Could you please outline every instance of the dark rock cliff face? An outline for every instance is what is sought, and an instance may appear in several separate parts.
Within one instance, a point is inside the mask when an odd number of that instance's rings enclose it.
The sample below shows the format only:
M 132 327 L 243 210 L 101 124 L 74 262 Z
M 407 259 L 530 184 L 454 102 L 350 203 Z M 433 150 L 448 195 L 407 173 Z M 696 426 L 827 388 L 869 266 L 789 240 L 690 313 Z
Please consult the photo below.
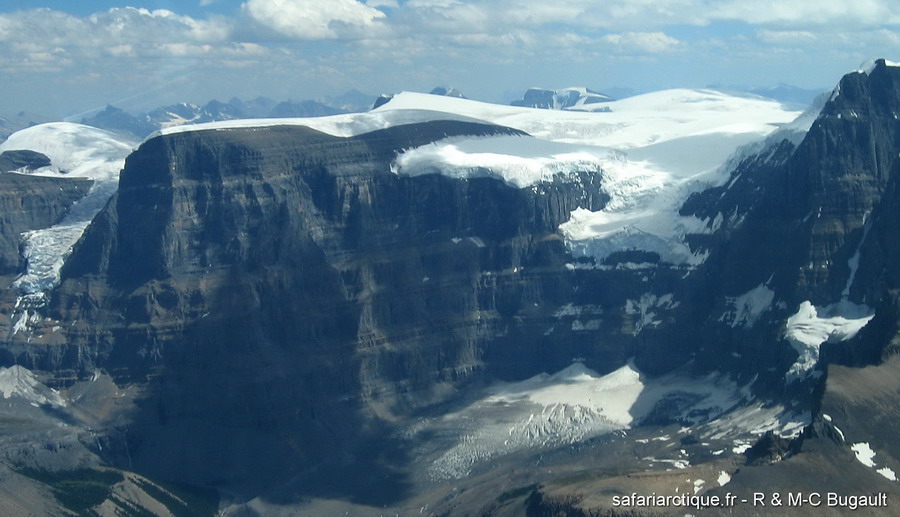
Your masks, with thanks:
M 23 169 L 30 171 L 51 165 L 51 161 L 45 154 L 27 150 L 11 150 L 0 153 L 0 172 L 5 172 Z
M 708 301 L 707 312 L 697 311 L 697 340 L 720 352 L 705 356 L 709 366 L 728 362 L 727 355 L 739 353 L 743 364 L 756 364 L 746 371 L 763 371 L 774 366 L 779 373 L 795 359 L 795 353 L 783 343 L 784 322 L 805 299 L 820 307 L 845 299 L 870 305 L 887 321 L 894 275 L 886 257 L 894 255 L 892 237 L 897 231 L 888 227 L 896 197 L 895 189 L 900 133 L 900 69 L 880 63 L 869 73 L 852 73 L 845 76 L 804 139 L 796 146 L 787 140 L 745 160 L 737 166 L 728 185 L 693 196 L 681 212 L 711 218 L 721 213 L 722 228 L 712 235 L 694 237 L 695 246 L 710 250 L 710 257 L 693 286 Z M 728 301 L 762 284 L 776 293 L 772 309 L 755 326 L 730 325 L 720 316 L 732 309 Z M 858 346 L 881 348 L 887 340 L 855 339 Z M 862 354 L 877 358 L 878 351 Z
M 530 353 L 551 344 L 543 331 L 554 322 L 553 312 L 573 299 L 575 276 L 563 266 L 569 260 L 556 229 L 577 206 L 600 209 L 608 198 L 599 190 L 600 171 L 519 190 L 494 179 L 459 180 L 437 175 L 402 177 L 389 171 L 397 151 L 453 135 L 516 133 L 506 128 L 454 122 L 434 122 L 379 131 L 351 138 L 337 138 L 298 126 L 184 133 L 151 139 L 128 159 L 117 194 L 91 225 L 64 267 L 62 285 L 54 292 L 48 319 L 35 333 L 49 335 L 65 321 L 65 344 L 22 346 L 19 361 L 48 370 L 104 368 L 123 380 L 149 381 L 147 395 L 128 437 L 135 468 L 154 475 L 205 485 L 227 486 L 247 494 L 329 458 L 336 448 L 364 457 L 367 440 L 384 439 L 379 423 L 446 400 L 458 386 L 483 378 L 493 364 L 485 358 L 509 358 L 508 363 L 496 362 L 495 374 L 522 377 L 548 369 Z M 561 368 L 578 352 L 556 344 L 548 356 Z M 620 366 L 627 352 L 613 351 L 609 368 Z M 535 333 L 533 320 L 545 321 Z
M 27 231 L 49 227 L 62 219 L 72 204 L 86 195 L 92 184 L 91 180 L 49 178 L 16 174 L 0 174 L 0 276 L 7 277 L 21 272 L 25 266 L 20 251 L 20 234 Z M 21 164 L 35 163 L 32 156 L 13 153 L 13 157 L 24 158 L 15 162 Z M 9 280 L 5 280 L 3 286 L 7 288 Z

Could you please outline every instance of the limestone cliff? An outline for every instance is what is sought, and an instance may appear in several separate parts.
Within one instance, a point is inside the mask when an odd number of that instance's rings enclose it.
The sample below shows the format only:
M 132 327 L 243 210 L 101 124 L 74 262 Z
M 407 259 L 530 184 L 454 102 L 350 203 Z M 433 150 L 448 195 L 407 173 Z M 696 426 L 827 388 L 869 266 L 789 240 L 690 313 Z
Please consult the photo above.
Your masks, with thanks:
M 50 319 L 38 324 L 28 345 L 10 345 L 22 363 L 48 370 L 78 372 L 100 366 L 125 381 L 147 382 L 147 397 L 130 431 L 131 457 L 141 471 L 194 483 L 254 489 L 326 459 L 325 452 L 378 437 L 378 423 L 445 400 L 460 386 L 482 378 L 492 367 L 498 375 L 529 376 L 547 368 L 540 355 L 564 366 L 579 351 L 544 335 L 559 307 L 572 301 L 576 276 L 564 266 L 569 257 L 556 230 L 577 206 L 599 209 L 608 198 L 599 188 L 600 171 L 520 190 L 493 179 L 460 180 L 437 175 L 403 177 L 390 172 L 395 152 L 448 136 L 511 133 L 510 129 L 469 123 L 439 121 L 383 130 L 342 139 L 299 126 L 182 133 L 149 139 L 128 159 L 116 195 L 91 225 L 69 259 L 48 311 Z M 615 367 L 631 354 L 616 347 L 592 355 L 613 355 Z

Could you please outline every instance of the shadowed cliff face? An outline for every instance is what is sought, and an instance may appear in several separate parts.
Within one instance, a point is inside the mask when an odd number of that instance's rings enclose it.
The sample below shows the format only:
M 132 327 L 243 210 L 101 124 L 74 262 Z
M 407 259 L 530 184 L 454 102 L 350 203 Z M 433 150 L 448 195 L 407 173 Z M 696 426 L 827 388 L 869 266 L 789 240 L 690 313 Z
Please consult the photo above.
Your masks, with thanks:
M 846 74 L 799 145 L 785 140 L 756 155 L 748 156 L 736 167 L 728 184 L 692 197 L 681 211 L 712 218 L 721 213 L 722 227 L 711 236 L 695 236 L 696 244 L 710 250 L 710 258 L 704 266 L 705 279 L 695 285 L 709 305 L 697 312 L 697 340 L 716 352 L 701 358 L 709 367 L 728 362 L 728 355 L 739 353 L 747 371 L 764 371 L 770 365 L 778 366 L 770 381 L 780 390 L 784 366 L 795 360 L 796 353 L 788 347 L 774 347 L 773 343 L 784 343 L 785 322 L 806 299 L 821 307 L 844 299 L 868 305 L 877 311 L 873 324 L 851 343 L 826 344 L 823 357 L 857 363 L 876 360 L 895 326 L 886 322 L 896 320 L 894 268 L 886 257 L 897 255 L 891 243 L 897 230 L 887 230 L 897 201 L 896 176 L 900 146 L 900 69 L 879 63 L 871 72 Z M 775 293 L 772 305 L 755 325 L 734 324 L 722 314 L 734 310 L 733 299 L 761 285 Z M 881 328 L 876 338 L 874 328 Z
M 549 348 L 548 328 L 558 307 L 572 301 L 574 274 L 563 266 L 569 260 L 556 230 L 578 206 L 597 210 L 607 201 L 599 182 L 601 171 L 520 190 L 493 179 L 458 180 L 438 175 L 403 177 L 389 171 L 396 152 L 447 136 L 510 133 L 510 129 L 457 122 L 439 122 L 392 128 L 352 138 L 337 138 L 298 126 L 185 133 L 153 138 L 128 158 L 117 195 L 91 225 L 65 267 L 50 308 L 53 323 L 67 321 L 66 343 L 43 355 L 32 345 L 29 358 L 49 369 L 104 367 L 123 380 L 149 379 L 148 392 L 128 436 L 135 468 L 151 474 L 251 493 L 325 461 L 331 468 L 368 462 L 374 476 L 403 457 L 369 457 L 366 445 L 385 436 L 380 423 L 445 400 L 461 385 L 493 373 L 521 378 L 547 369 L 547 363 L 521 351 Z M 577 355 L 606 356 L 612 369 L 630 355 L 618 345 L 596 353 L 583 338 L 578 346 L 556 345 L 544 355 L 561 368 Z M 354 458 L 336 458 L 328 452 L 340 449 Z M 396 493 L 403 481 L 399 479 L 382 493 Z M 486 357 L 504 358 L 492 367 Z

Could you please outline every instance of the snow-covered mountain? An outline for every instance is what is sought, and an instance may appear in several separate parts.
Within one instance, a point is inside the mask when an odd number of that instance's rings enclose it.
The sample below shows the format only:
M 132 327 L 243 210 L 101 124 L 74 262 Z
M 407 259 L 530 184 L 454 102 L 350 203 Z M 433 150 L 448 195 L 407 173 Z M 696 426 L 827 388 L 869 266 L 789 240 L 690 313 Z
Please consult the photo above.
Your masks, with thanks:
M 220 489 L 230 513 L 558 514 L 602 514 L 620 511 L 606 494 L 725 495 L 750 498 L 753 492 L 899 493 L 897 423 L 900 250 L 896 243 L 900 197 L 900 68 L 878 60 L 845 76 L 835 90 L 803 113 L 763 97 L 709 90 L 670 90 L 604 102 L 605 110 L 548 110 L 489 104 L 448 96 L 399 92 L 370 112 L 328 116 L 231 120 L 161 128 L 133 148 L 76 126 L 39 127 L 9 139 L 13 144 L 49 157 L 52 172 L 111 170 L 124 163 L 117 190 L 85 229 L 40 302 L 25 303 L 13 285 L 0 293 L 0 325 L 6 329 L 3 407 L 31 426 L 2 445 L 7 459 L 26 458 L 52 437 L 72 436 L 65 453 L 28 460 L 58 470 L 62 457 L 112 468 L 155 497 L 148 504 L 171 502 L 145 479 Z M 0 480 L 0 493 L 13 493 L 13 486 L 40 487 L 40 479 L 16 472 Z M 717 512 L 700 504 L 677 512 Z
M 783 83 L 779 83 L 771 86 L 750 88 L 746 89 L 747 92 L 776 100 L 785 103 L 800 106 L 808 105 L 818 96 L 825 90 L 819 89 L 812 89 L 802 88 Z
M 428 94 L 435 95 L 452 97 L 461 98 L 467 98 L 459 90 L 453 87 L 440 87 L 440 86 L 432 89 Z
M 513 106 L 558 110 L 570 109 L 575 110 L 598 111 L 604 111 L 611 108 L 602 104 L 613 100 L 613 98 L 605 94 L 581 87 L 573 87 L 555 90 L 534 87 L 527 90 L 524 95 L 523 99 L 511 102 Z

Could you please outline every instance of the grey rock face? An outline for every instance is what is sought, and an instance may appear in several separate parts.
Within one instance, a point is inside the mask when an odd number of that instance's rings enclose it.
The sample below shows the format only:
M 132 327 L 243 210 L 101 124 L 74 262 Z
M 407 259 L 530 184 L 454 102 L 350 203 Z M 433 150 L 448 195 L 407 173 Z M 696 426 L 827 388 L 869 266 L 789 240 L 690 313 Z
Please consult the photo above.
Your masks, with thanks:
M 4 151 L 0 156 L 0 172 L 16 171 L 22 169 L 26 171 L 33 171 L 43 167 L 51 166 L 51 161 L 47 156 L 37 152 L 25 150 Z
M 887 228 L 896 199 L 895 188 L 900 125 L 894 114 L 900 112 L 900 69 L 879 64 L 870 74 L 854 73 L 845 76 L 802 142 L 797 145 L 785 140 L 743 160 L 736 168 L 728 185 L 695 195 L 682 207 L 682 213 L 724 221 L 715 234 L 693 237 L 694 247 L 711 251 L 700 281 L 695 287 L 709 300 L 706 322 L 698 325 L 697 339 L 717 352 L 703 357 L 709 366 L 729 362 L 729 354 L 741 354 L 740 368 L 752 371 L 777 370 L 772 382 L 777 382 L 785 365 L 794 360 L 794 352 L 772 345 L 783 341 L 785 321 L 805 299 L 820 307 L 846 299 L 876 308 L 876 321 L 891 320 L 893 266 L 887 266 L 886 257 L 894 255 L 892 240 L 897 230 Z M 751 328 L 729 326 L 721 317 L 728 311 L 728 300 L 764 284 L 776 294 L 770 313 Z M 866 340 L 861 336 L 842 351 L 849 359 L 856 347 L 869 347 L 868 351 L 859 350 L 858 357 L 878 357 L 889 336 Z M 715 346 L 711 343 L 734 343 L 734 347 Z
M 378 421 L 445 401 L 457 387 L 484 377 L 487 367 L 499 375 L 533 375 L 547 367 L 521 351 L 545 348 L 549 339 L 543 335 L 558 307 L 572 300 L 574 275 L 564 267 L 568 257 L 556 229 L 578 205 L 598 210 L 609 198 L 599 189 L 599 171 L 566 181 L 559 180 L 520 190 L 493 179 L 458 180 L 438 175 L 403 177 L 389 171 L 396 151 L 455 135 L 516 133 L 506 128 L 445 121 L 398 127 L 350 138 L 336 138 L 300 126 L 186 133 L 151 139 L 129 157 L 116 196 L 92 224 L 66 264 L 50 308 L 52 319 L 35 332 L 51 335 L 58 322 L 69 322 L 63 344 L 43 349 L 32 341 L 24 360 L 50 370 L 106 368 L 122 381 L 150 379 L 148 398 L 131 429 L 132 458 L 141 471 L 200 484 L 227 486 L 251 492 L 326 459 L 329 449 L 351 450 L 381 436 Z M 575 352 L 564 346 L 549 356 L 555 364 L 566 365 Z M 621 364 L 624 351 L 612 352 Z M 221 455 L 209 447 L 232 451 Z

